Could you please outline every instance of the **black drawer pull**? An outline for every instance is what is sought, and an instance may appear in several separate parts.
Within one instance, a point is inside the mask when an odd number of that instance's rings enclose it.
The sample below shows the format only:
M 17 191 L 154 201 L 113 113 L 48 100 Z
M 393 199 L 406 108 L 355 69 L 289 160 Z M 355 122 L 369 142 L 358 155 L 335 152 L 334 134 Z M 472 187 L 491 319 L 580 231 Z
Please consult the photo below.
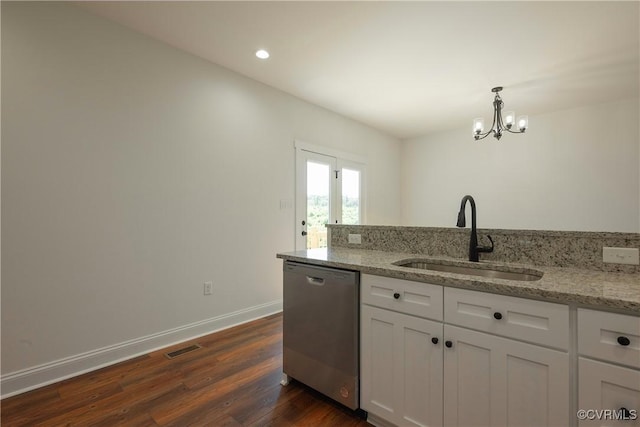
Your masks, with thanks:
M 504 317 L 503 316 L 500 312 L 495 312 L 493 315 L 493 316 L 496 320 L 500 320 Z
M 399 299 L 400 297 L 400 293 L 395 292 L 393 295 L 393 296 L 395 299 Z
M 622 346 L 626 346 L 630 345 L 630 339 L 624 336 L 619 336 L 617 339 L 618 344 L 619 344 Z
M 438 344 L 439 340 L 437 337 L 433 337 L 431 340 L 433 344 Z
M 445 345 L 447 348 L 451 348 L 453 345 L 452 341 L 448 340 L 446 342 L 445 340 Z

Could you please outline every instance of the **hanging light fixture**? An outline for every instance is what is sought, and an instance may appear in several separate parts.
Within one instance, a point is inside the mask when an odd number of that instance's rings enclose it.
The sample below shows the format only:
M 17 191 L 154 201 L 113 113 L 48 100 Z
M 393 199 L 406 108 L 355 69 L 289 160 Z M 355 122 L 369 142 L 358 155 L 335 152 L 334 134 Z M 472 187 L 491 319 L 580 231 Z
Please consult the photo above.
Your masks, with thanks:
M 502 112 L 504 104 L 499 93 L 504 88 L 499 86 L 492 89 L 492 91 L 495 95 L 493 105 L 494 109 L 493 122 L 490 130 L 484 133 L 484 118 L 475 118 L 473 124 L 473 132 L 475 140 L 483 139 L 492 133 L 495 138 L 500 140 L 504 132 L 517 133 L 524 133 L 528 127 L 528 116 L 519 116 L 516 123 L 514 111 Z M 511 130 L 517 122 L 517 131 Z

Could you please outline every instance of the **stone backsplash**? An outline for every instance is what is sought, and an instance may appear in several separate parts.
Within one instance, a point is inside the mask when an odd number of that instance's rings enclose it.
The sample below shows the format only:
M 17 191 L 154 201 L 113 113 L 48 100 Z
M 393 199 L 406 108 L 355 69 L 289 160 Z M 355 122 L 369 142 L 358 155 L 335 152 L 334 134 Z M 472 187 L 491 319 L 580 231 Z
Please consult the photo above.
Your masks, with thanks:
M 494 253 L 480 253 L 481 260 L 519 263 L 546 266 L 583 268 L 603 271 L 634 273 L 640 273 L 640 266 L 630 265 L 602 263 L 602 247 L 640 248 L 640 233 L 590 232 L 484 229 L 477 229 L 479 245 L 491 246 L 486 236 L 491 235 L 495 245 Z M 470 229 L 398 226 L 374 226 L 328 225 L 329 232 L 328 245 L 332 247 L 344 247 L 420 254 L 432 256 L 445 256 L 464 259 L 468 257 Z M 361 234 L 361 244 L 348 244 L 348 234 Z

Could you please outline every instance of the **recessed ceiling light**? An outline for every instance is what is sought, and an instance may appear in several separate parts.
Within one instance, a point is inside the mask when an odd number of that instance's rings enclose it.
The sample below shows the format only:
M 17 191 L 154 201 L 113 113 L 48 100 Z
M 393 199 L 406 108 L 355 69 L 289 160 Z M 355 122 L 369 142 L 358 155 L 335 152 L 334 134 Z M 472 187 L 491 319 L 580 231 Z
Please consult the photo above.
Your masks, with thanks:
M 263 49 L 260 49 L 255 52 L 256 57 L 260 59 L 265 59 L 269 58 L 270 55 L 269 52 Z

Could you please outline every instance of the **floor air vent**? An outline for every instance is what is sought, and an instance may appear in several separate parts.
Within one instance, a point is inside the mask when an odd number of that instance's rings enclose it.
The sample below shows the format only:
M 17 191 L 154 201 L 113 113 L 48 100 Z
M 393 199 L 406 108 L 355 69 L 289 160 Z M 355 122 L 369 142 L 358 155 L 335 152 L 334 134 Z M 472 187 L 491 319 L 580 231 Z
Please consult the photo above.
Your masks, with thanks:
M 165 353 L 165 357 L 169 359 L 171 359 L 196 350 L 202 348 L 202 346 L 198 344 L 194 344 L 171 352 Z

